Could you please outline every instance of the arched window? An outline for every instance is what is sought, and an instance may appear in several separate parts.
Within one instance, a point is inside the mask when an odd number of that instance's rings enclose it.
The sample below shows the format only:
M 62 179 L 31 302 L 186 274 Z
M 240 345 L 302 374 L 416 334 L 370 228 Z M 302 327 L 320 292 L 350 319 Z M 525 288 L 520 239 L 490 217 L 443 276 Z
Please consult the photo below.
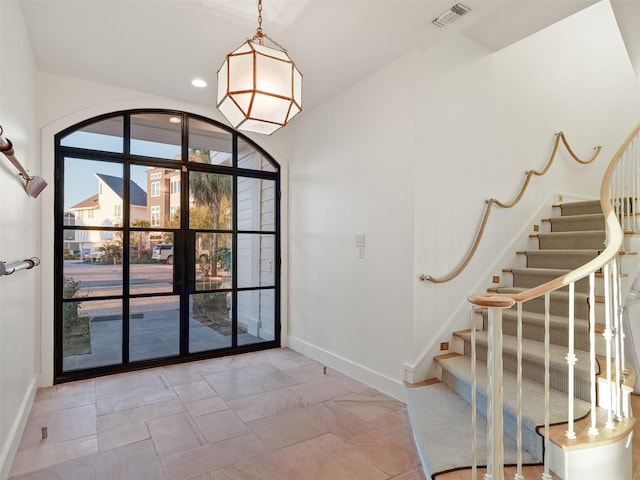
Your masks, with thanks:
M 130 110 L 90 119 L 56 134 L 55 251 L 55 382 L 161 364 L 280 346 L 280 168 L 276 161 L 244 136 L 212 120 L 182 112 L 159 110 Z

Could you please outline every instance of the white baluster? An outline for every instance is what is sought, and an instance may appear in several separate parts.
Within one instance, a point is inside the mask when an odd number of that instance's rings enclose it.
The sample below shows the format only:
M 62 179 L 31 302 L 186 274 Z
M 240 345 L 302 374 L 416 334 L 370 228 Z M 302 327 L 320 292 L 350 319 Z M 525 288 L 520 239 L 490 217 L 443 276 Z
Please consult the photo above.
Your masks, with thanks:
M 622 350 L 621 325 L 619 293 L 619 281 L 617 265 L 617 257 L 611 260 L 612 276 L 612 296 L 611 303 L 614 316 L 615 364 L 615 392 L 616 402 L 614 407 L 617 420 L 621 420 L 622 416 L 622 406 L 621 385 L 622 381 L 621 374 L 622 369 L 621 362 Z
M 607 421 L 605 425 L 607 429 L 613 430 L 615 426 L 613 422 L 613 406 L 614 404 L 611 366 L 612 360 L 612 343 L 613 335 L 611 323 L 611 297 L 610 274 L 609 264 L 608 263 L 603 266 L 604 273 L 605 307 L 605 331 L 602 333 L 606 343 L 606 371 L 607 387 L 609 390 L 609 401 L 607 417 Z
M 589 274 L 589 319 L 590 341 L 590 362 L 591 394 L 591 425 L 589 429 L 589 434 L 595 436 L 599 435 L 599 431 L 597 427 L 597 394 L 596 387 L 597 383 L 596 362 L 596 353 L 595 344 L 596 340 L 595 333 L 595 271 Z
M 472 421 L 472 480 L 477 480 L 477 398 L 477 391 L 476 344 L 476 335 L 475 306 L 471 304 L 471 375 L 472 379 L 471 386 L 471 399 Z
M 522 441 L 522 419 L 523 413 L 522 390 L 522 349 L 523 351 L 522 342 L 523 331 L 522 320 L 522 302 L 517 303 L 517 470 L 514 476 L 514 480 L 524 480 L 524 476 L 522 474 L 522 452 L 523 448 Z
M 568 365 L 568 428 L 564 435 L 570 439 L 575 439 L 576 435 L 574 429 L 574 418 L 573 414 L 574 408 L 574 384 L 575 364 L 577 361 L 574 345 L 575 341 L 575 334 L 574 330 L 575 322 L 575 317 L 574 312 L 575 308 L 575 282 L 569 283 L 569 323 L 568 328 L 569 332 L 568 343 L 568 352 L 565 358 Z
M 541 480 L 551 480 L 552 478 L 549 472 L 550 464 L 549 458 L 550 452 L 550 420 L 549 416 L 550 408 L 550 390 L 549 377 L 550 355 L 550 336 L 549 332 L 550 322 L 550 292 L 545 292 L 545 333 L 544 337 L 545 353 L 545 380 L 544 384 L 545 390 L 545 403 L 544 426 L 544 470 L 541 476 Z

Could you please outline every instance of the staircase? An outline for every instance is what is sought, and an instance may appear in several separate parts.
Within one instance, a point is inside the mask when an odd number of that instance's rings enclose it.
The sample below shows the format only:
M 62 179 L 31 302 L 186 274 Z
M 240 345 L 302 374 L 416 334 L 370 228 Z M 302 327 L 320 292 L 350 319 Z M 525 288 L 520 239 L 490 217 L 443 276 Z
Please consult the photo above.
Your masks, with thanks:
M 405 395 L 414 437 L 426 477 L 441 480 L 494 480 L 533 478 L 571 480 L 632 480 L 632 440 L 635 421 L 631 412 L 631 396 L 636 375 L 627 363 L 625 351 L 625 310 L 640 276 L 640 261 L 625 262 L 625 244 L 640 245 L 636 239 L 640 231 L 640 126 L 639 122 L 615 153 L 602 178 L 599 201 L 559 204 L 557 214 L 545 222 L 544 232 L 533 235 L 537 245 L 530 250 L 519 252 L 522 262 L 503 272 L 511 278 L 511 284 L 466 297 L 471 306 L 470 329 L 453 333 L 453 352 L 435 357 L 438 376 L 415 385 L 407 385 Z M 465 264 L 443 280 L 423 275 L 419 279 L 442 283 L 460 273 Z M 622 264 L 636 280 L 624 280 Z
M 624 313 L 632 287 L 621 272 L 623 264 L 635 278 L 640 278 L 640 261 L 624 262 L 635 257 L 624 255 L 626 234 L 635 246 L 640 229 L 640 122 L 620 146 L 603 174 L 599 200 L 559 204 L 556 215 L 544 222 L 545 230 L 532 236 L 537 246 L 519 253 L 521 264 L 504 271 L 512 284 L 467 297 L 472 307 L 468 330 L 453 333 L 453 353 L 437 356 L 438 377 L 404 389 L 415 441 L 427 478 L 453 480 L 504 480 L 506 473 L 516 480 L 531 478 L 571 480 L 631 480 L 633 425 L 630 401 L 636 374 L 626 361 Z M 447 281 L 421 275 L 420 280 Z
M 469 468 L 472 464 L 471 435 L 472 349 L 471 342 L 474 331 L 455 332 L 454 339 L 459 353 L 443 355 L 436 358 L 440 373 L 440 383 L 405 390 L 407 402 L 425 473 L 435 479 L 440 474 L 454 470 Z M 518 318 L 517 305 L 502 313 L 504 382 L 504 465 L 516 465 L 518 461 L 517 436 L 518 364 L 522 365 L 522 386 L 523 396 L 521 428 L 522 447 L 522 464 L 542 464 L 544 460 L 544 440 L 537 429 L 545 423 L 545 303 L 543 297 L 522 304 L 522 339 L 521 362 L 518 361 Z M 525 259 L 525 266 L 504 270 L 512 279 L 512 286 L 495 288 L 491 291 L 498 294 L 517 294 L 563 275 L 595 258 L 604 247 L 605 223 L 599 200 L 564 204 L 559 207 L 560 215 L 548 220 L 548 231 L 534 235 L 538 248 L 518 253 Z M 548 421 L 551 425 L 568 422 L 568 365 L 565 359 L 569 342 L 568 291 L 566 287 L 551 293 L 549 305 L 549 360 L 550 408 Z M 589 318 L 589 281 L 576 281 L 574 295 L 575 353 L 573 421 L 586 416 L 590 410 L 591 379 L 589 349 L 590 341 Z M 486 444 L 487 381 L 488 309 L 477 310 L 479 329 L 475 332 L 476 346 L 477 401 L 479 442 L 477 454 L 480 466 L 487 455 Z M 605 327 L 598 324 L 598 330 L 601 334 Z M 440 407 L 447 405 L 445 414 Z

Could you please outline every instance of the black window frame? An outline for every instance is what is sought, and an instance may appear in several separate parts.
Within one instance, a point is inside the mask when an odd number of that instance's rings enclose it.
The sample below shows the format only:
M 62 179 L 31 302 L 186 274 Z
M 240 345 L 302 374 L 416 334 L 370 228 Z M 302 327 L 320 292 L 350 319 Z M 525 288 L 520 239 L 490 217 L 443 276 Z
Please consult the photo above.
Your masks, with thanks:
M 281 169 L 279 163 L 253 140 L 225 125 L 212 119 L 185 111 L 146 108 L 116 111 L 90 118 L 66 128 L 55 135 L 54 266 L 54 384 L 111 374 L 280 347 L 281 343 Z M 129 288 L 130 244 L 130 233 L 140 231 L 169 231 L 178 236 L 181 242 L 193 242 L 196 233 L 189 230 L 188 209 L 181 209 L 181 228 L 132 227 L 129 221 L 129 188 L 124 188 L 121 226 L 114 227 L 97 227 L 69 225 L 65 221 L 64 198 L 64 169 L 65 157 L 118 163 L 123 165 L 123 182 L 127 184 L 131 167 L 138 165 L 163 167 L 183 170 L 180 191 L 183 205 L 188 205 L 188 172 L 193 171 L 224 174 L 233 176 L 233 191 L 232 208 L 235 214 L 238 208 L 237 190 L 238 178 L 250 177 L 275 181 L 274 216 L 274 231 L 250 230 L 237 230 L 237 215 L 232 214 L 233 224 L 230 230 L 220 230 L 220 233 L 231 233 L 234 239 L 232 246 L 233 284 L 231 288 L 233 301 L 232 310 L 233 340 L 231 347 L 194 353 L 189 353 L 188 322 L 188 301 L 183 300 L 193 293 L 206 293 L 207 290 L 189 291 L 188 286 L 194 284 L 193 274 L 185 266 L 194 264 L 196 258 L 190 258 L 193 250 L 177 244 L 173 255 L 182 255 L 182 261 L 174 273 L 174 277 L 186 282 L 168 295 L 180 295 L 181 300 L 180 355 L 139 361 L 129 361 L 129 302 L 131 298 L 142 298 L 152 294 L 131 294 Z M 95 230 L 122 231 L 123 293 L 114 297 L 123 299 L 122 363 L 118 364 L 68 371 L 63 370 L 63 304 L 72 300 L 63 298 L 64 276 L 64 240 L 66 231 Z M 131 155 L 131 117 L 142 114 L 164 114 L 181 118 L 181 160 Z M 241 288 L 237 287 L 237 239 L 239 235 L 256 233 L 275 235 L 274 285 L 265 287 L 260 286 Z M 274 290 L 274 339 L 246 345 L 237 345 L 238 292 L 255 290 Z M 232 166 L 189 162 L 189 119 L 208 123 L 230 134 L 232 141 Z M 65 137 L 94 123 L 119 117 L 123 118 L 122 147 L 120 152 L 97 150 L 61 145 Z M 238 139 L 253 148 L 272 165 L 273 170 L 255 170 L 238 167 Z M 97 297 L 83 297 L 83 302 Z

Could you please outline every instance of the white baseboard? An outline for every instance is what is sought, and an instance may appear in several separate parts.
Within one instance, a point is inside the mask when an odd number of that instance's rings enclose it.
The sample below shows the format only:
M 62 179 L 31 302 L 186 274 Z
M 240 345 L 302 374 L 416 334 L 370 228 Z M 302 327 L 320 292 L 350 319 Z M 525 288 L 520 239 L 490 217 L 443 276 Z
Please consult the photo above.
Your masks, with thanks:
M 384 393 L 396 399 L 404 402 L 404 387 L 403 382 L 399 379 L 394 379 L 348 359 L 302 340 L 293 336 L 289 336 L 288 339 L 289 348 L 340 372 Z
M 16 453 L 27 421 L 34 401 L 38 386 L 37 381 L 37 375 L 35 375 L 32 380 L 26 392 L 6 440 L 6 442 L 2 447 L 0 454 L 0 480 L 5 480 L 8 478 L 14 457 Z

